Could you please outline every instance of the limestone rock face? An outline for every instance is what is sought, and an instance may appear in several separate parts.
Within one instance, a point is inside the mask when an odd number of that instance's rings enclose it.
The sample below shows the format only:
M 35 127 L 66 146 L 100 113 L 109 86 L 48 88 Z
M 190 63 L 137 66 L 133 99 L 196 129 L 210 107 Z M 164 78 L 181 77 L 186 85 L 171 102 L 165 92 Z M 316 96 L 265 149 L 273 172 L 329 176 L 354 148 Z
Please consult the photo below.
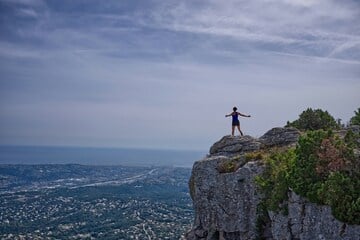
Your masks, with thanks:
M 289 212 L 287 216 L 281 214 L 270 212 L 269 213 L 271 221 L 271 228 L 273 239 L 315 239 L 328 240 L 332 239 L 335 240 L 339 239 L 346 240 L 360 239 L 360 226 L 356 225 L 349 225 L 341 222 L 334 218 L 331 213 L 331 208 L 328 206 L 321 206 L 310 202 L 290 191 L 288 205 Z
M 187 240 L 235 240 L 262 239 L 271 240 L 275 239 L 286 240 L 296 239 L 301 240 L 315 239 L 334 240 L 341 239 L 345 240 L 360 239 L 360 226 L 349 225 L 336 220 L 331 214 L 330 208 L 326 206 L 321 206 L 311 203 L 290 191 L 288 204 L 289 215 L 271 212 L 267 212 L 268 223 L 263 232 L 259 233 L 256 223 L 258 218 L 257 207 L 262 197 L 254 182 L 254 178 L 262 172 L 264 168 L 261 161 L 254 159 L 247 163 L 244 154 L 267 147 L 295 145 L 300 134 L 295 128 L 274 128 L 258 139 L 248 136 L 239 137 L 225 136 L 213 145 L 210 149 L 210 154 L 205 158 L 194 163 L 192 174 L 189 184 L 195 210 L 195 218 L 192 230 L 185 235 Z M 240 163 L 237 168 L 231 168 L 234 161 Z M 225 169 L 233 169 L 229 172 Z
M 196 216 L 193 231 L 188 235 L 188 239 L 218 239 L 221 235 L 226 239 L 254 239 L 256 236 L 256 209 L 259 199 L 257 191 L 253 182 L 255 176 L 259 174 L 263 169 L 253 162 L 247 163 L 235 172 L 220 174 L 217 169 L 219 164 L 228 157 L 216 156 L 199 161 L 194 164 L 192 175 L 193 193 L 193 198 Z
M 289 127 L 291 128 L 282 128 L 278 127 L 272 129 L 267 132 L 259 139 L 261 143 L 265 145 L 267 147 L 280 146 L 284 146 L 292 144 L 294 144 L 297 142 L 300 135 L 300 132 L 295 128 Z

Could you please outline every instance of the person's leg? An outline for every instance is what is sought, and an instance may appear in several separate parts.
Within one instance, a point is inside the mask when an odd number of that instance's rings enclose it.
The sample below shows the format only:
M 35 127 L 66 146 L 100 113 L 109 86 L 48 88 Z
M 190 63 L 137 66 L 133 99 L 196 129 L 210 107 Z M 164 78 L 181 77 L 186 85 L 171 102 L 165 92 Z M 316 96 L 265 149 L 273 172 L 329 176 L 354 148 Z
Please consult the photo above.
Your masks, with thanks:
M 232 126 L 232 136 L 234 136 L 235 126 Z
M 237 126 L 237 127 L 241 135 L 242 137 L 243 135 L 243 134 L 240 128 L 240 125 Z

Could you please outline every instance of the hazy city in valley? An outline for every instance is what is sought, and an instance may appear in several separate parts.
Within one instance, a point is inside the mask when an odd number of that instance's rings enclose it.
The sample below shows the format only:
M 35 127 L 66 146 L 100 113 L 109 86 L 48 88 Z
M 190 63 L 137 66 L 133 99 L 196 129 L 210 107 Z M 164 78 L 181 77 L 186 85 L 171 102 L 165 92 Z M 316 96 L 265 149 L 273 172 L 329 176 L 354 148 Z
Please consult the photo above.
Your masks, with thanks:
M 0 165 L 0 229 L 0 239 L 180 239 L 184 233 L 190 229 L 193 218 L 192 203 L 188 191 L 188 180 L 191 172 L 189 168 L 153 167 L 88 166 L 71 164 L 69 165 Z

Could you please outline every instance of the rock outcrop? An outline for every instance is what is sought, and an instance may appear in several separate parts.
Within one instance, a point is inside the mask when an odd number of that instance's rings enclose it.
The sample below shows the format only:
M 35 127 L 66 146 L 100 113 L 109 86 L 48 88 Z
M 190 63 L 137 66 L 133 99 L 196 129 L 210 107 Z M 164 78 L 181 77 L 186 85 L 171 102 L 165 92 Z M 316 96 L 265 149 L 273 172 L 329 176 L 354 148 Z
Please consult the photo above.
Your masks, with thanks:
M 284 128 L 278 127 L 272 129 L 267 132 L 259 139 L 261 143 L 267 147 L 282 146 L 286 146 L 294 144 L 297 142 L 300 134 L 299 131 L 295 128 Z
M 298 239 L 339 240 L 341 239 L 352 240 L 360 239 L 360 225 L 349 225 L 339 221 L 332 216 L 330 206 L 323 206 L 308 202 L 308 201 L 292 192 L 290 192 L 289 199 L 287 204 L 289 213 L 286 216 L 278 213 L 269 212 L 271 223 L 271 227 L 272 239 Z
M 239 154 L 239 152 L 246 153 L 244 152 L 254 151 L 260 149 L 261 143 L 256 139 L 250 136 L 237 137 L 231 136 L 224 136 L 224 137 L 213 145 L 210 149 L 210 155 L 230 156 Z
M 211 156 L 217 155 L 218 156 L 232 156 L 242 154 L 248 152 L 255 151 L 265 147 L 282 146 L 290 145 L 296 143 L 301 133 L 295 128 L 282 128 L 278 127 L 270 130 L 258 139 L 254 138 L 250 136 L 242 136 L 244 137 L 236 136 L 225 136 L 220 140 L 212 145 L 209 152 Z
M 210 240 L 221 239 L 225 240 L 262 239 L 297 239 L 301 240 L 314 239 L 342 239 L 347 240 L 360 239 L 360 225 L 349 225 L 336 220 L 331 214 L 330 208 L 326 206 L 319 206 L 310 202 L 290 191 L 288 205 L 289 215 L 267 211 L 266 216 L 268 222 L 265 229 L 260 230 L 257 225 L 259 215 L 258 206 L 262 197 L 254 182 L 254 178 L 265 170 L 262 162 L 256 159 L 249 161 L 245 154 L 271 147 L 282 147 L 296 144 L 300 134 L 295 128 L 273 128 L 258 139 L 249 136 L 239 137 L 225 136 L 210 148 L 210 154 L 202 160 L 195 162 L 189 184 L 195 210 L 195 218 L 192 230 L 185 235 L 187 240 Z M 234 161 L 238 164 L 235 168 Z M 230 168 L 234 171 L 226 171 Z

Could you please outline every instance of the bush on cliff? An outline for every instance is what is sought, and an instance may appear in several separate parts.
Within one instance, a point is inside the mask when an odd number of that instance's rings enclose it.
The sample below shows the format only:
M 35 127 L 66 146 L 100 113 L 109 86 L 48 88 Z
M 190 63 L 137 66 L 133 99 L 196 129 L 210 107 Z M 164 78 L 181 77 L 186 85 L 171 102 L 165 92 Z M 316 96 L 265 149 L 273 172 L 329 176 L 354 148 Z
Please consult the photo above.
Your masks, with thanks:
M 266 167 L 261 177 L 257 176 L 256 181 L 262 190 L 265 195 L 265 205 L 268 209 L 272 211 L 276 211 L 282 209 L 285 214 L 287 210 L 286 208 L 282 208 L 281 204 L 289 198 L 287 194 L 289 186 L 288 182 L 289 180 L 289 174 L 291 167 L 294 163 L 295 159 L 295 152 L 293 148 L 289 150 L 284 152 L 272 152 L 266 159 Z
M 355 133 L 351 130 L 349 130 L 346 134 L 344 138 L 344 140 L 348 145 L 349 146 L 353 148 L 360 148 L 360 133 Z
M 353 125 L 360 125 L 360 109 L 359 107 L 357 111 L 354 111 L 355 115 L 356 116 L 353 116 L 350 120 L 350 124 Z
M 335 129 L 339 128 L 339 125 L 331 115 L 326 111 L 320 110 L 322 109 L 317 109 L 313 110 L 312 108 L 308 108 L 300 114 L 298 119 L 292 122 L 288 121 L 286 127 L 294 127 L 300 130 L 306 131 L 309 130 L 317 130 L 321 129 L 326 130 L 331 129 Z
M 310 201 L 321 204 L 326 204 L 330 206 L 335 217 L 340 220 L 352 224 L 360 224 L 360 186 L 359 161 L 355 158 L 353 149 L 354 143 L 350 137 L 346 142 L 338 137 L 331 131 L 320 131 L 311 131 L 300 138 L 296 149 L 290 149 L 285 151 L 272 154 L 265 160 L 266 168 L 262 176 L 258 177 L 256 181 L 265 195 L 265 202 L 268 209 L 275 211 L 283 209 L 283 203 L 287 198 L 288 190 L 291 189 L 298 194 L 309 199 Z

